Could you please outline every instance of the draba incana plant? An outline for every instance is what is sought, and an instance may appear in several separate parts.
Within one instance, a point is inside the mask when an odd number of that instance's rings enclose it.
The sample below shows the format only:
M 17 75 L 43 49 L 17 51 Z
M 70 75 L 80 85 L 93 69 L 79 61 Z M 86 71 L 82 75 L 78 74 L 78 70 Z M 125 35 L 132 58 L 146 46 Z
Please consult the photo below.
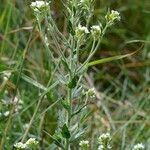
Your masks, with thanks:
M 94 11 L 94 0 L 61 0 L 62 4 L 64 8 L 63 14 L 66 20 L 66 27 L 65 32 L 61 31 L 58 27 L 54 17 L 53 16 L 53 12 L 51 8 L 51 1 L 38 1 L 32 2 L 30 6 L 33 11 L 36 20 L 34 26 L 37 26 L 42 40 L 44 44 L 51 66 L 50 70 L 52 70 L 51 78 L 48 83 L 47 87 L 48 91 L 53 91 L 57 96 L 56 102 L 60 104 L 58 108 L 58 123 L 54 135 L 48 134 L 55 144 L 56 145 L 52 144 L 51 148 L 54 149 L 58 147 L 59 149 L 68 150 L 75 148 L 76 149 L 88 149 L 90 143 L 87 141 L 79 141 L 82 137 L 86 131 L 86 127 L 82 125 L 86 118 L 87 114 L 87 109 L 88 105 L 93 98 L 95 98 L 95 92 L 94 88 L 87 89 L 83 82 L 83 78 L 88 68 L 88 65 L 91 59 L 98 49 L 105 33 L 108 28 L 113 25 L 116 21 L 120 20 L 120 16 L 119 12 L 113 10 L 108 12 L 104 18 L 105 21 L 97 20 L 98 24 L 92 24 L 91 18 L 92 18 Z M 28 134 L 29 130 L 32 125 L 35 116 L 39 108 L 42 101 L 42 97 L 38 103 L 33 116 L 30 121 L 29 125 L 24 134 L 21 142 L 15 144 L 16 149 L 27 149 L 25 148 L 32 144 L 38 144 L 33 139 L 24 144 L 24 142 Z M 109 136 L 107 133 L 106 136 L 101 136 L 98 141 L 99 141 L 99 149 L 109 149 Z M 79 61 L 83 51 L 88 49 L 89 53 L 85 60 Z M 41 95 L 45 96 L 47 92 L 44 91 Z M 87 41 L 91 41 L 91 43 L 87 45 Z M 104 148 L 100 148 L 100 146 L 104 146 Z M 77 142 L 78 140 L 78 144 L 73 144 Z
M 120 16 L 118 12 L 113 10 L 107 13 L 105 17 L 105 22 L 99 23 L 96 25 L 92 25 L 91 18 L 93 16 L 94 8 L 94 0 L 73 0 L 65 1 L 61 0 L 64 7 L 64 15 L 67 21 L 67 31 L 64 35 L 57 26 L 51 8 L 51 2 L 41 1 L 32 2 L 30 6 L 33 10 L 40 33 L 48 54 L 52 63 L 52 68 L 56 72 L 53 74 L 53 78 L 49 86 L 57 81 L 57 86 L 55 87 L 58 91 L 58 98 L 60 101 L 61 106 L 59 110 L 58 125 L 54 135 L 51 136 L 55 144 L 62 149 L 69 150 L 74 147 L 73 143 L 82 137 L 82 136 L 86 130 L 82 125 L 83 120 L 86 114 L 86 109 L 90 101 L 95 95 L 95 91 L 93 88 L 88 90 L 83 87 L 85 87 L 82 81 L 82 79 L 88 67 L 88 64 L 92 57 L 98 49 L 100 45 L 102 39 L 108 27 L 109 27 L 115 23 L 115 21 L 120 20 Z M 80 62 L 80 56 L 82 51 L 85 50 L 87 40 L 92 40 L 92 45 L 89 53 L 86 59 L 82 62 Z M 89 143 L 82 140 L 79 144 L 80 148 L 88 147 Z M 43 25 L 43 19 L 46 22 Z M 110 145 L 104 145 L 108 147 Z M 50 42 L 52 39 L 53 43 Z M 102 146 L 101 141 L 99 141 Z

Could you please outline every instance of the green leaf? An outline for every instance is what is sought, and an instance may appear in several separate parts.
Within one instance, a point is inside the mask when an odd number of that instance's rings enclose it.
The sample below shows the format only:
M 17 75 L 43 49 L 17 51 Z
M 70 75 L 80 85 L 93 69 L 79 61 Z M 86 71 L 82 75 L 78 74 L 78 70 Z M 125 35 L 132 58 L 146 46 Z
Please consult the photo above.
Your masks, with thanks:
M 73 35 L 75 35 L 75 32 L 73 28 L 72 22 L 69 20 L 68 23 L 69 32 Z
M 72 143 L 78 140 L 83 136 L 86 131 L 87 128 L 83 129 L 78 130 L 80 131 L 74 133 L 71 138 L 70 141 Z
M 76 115 L 82 111 L 82 109 L 86 107 L 88 105 L 83 105 L 83 106 L 73 113 L 71 116 L 72 117 Z
M 71 89 L 75 88 L 77 83 L 78 77 L 77 76 L 73 76 L 75 77 L 68 83 L 68 87 Z
M 70 108 L 70 106 L 67 100 L 67 99 L 63 100 L 61 102 L 63 106 L 66 110 L 69 110 Z
M 23 79 L 27 82 L 35 86 L 36 87 L 37 87 L 43 90 L 47 90 L 44 86 L 39 83 L 31 78 L 23 74 L 21 76 L 22 80 Z
M 61 133 L 64 138 L 69 139 L 71 135 L 70 136 L 70 132 L 66 124 L 64 124 L 62 128 L 62 129 Z
M 93 61 L 89 63 L 88 62 L 88 66 L 92 66 L 105 63 L 116 60 L 122 59 L 126 57 L 128 57 L 136 53 L 138 51 L 135 51 L 135 52 L 123 55 L 114 56 L 110 57 L 97 60 Z
M 68 64 L 65 60 L 61 59 L 62 63 L 66 70 L 69 70 L 67 71 L 71 72 Z
M 65 150 L 65 149 L 61 143 L 61 136 L 59 139 L 59 135 L 57 133 L 55 134 L 53 135 L 55 136 L 50 135 L 49 133 L 44 130 L 43 130 L 54 142 L 56 145 L 64 150 Z

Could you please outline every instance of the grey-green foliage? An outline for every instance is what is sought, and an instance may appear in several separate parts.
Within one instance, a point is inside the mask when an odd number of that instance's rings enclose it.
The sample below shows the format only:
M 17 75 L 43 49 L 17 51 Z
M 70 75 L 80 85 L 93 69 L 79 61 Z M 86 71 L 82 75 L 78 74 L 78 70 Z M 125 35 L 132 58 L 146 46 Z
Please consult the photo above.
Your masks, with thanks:
M 55 73 L 54 80 L 59 80 L 59 86 L 63 87 L 60 92 L 58 90 L 61 101 L 61 106 L 59 111 L 58 122 L 58 126 L 55 133 L 52 137 L 54 141 L 57 146 L 63 149 L 69 150 L 75 141 L 77 140 L 84 134 L 85 130 L 82 125 L 82 123 L 87 114 L 86 106 L 87 106 L 90 100 L 94 95 L 94 90 L 83 92 L 84 88 L 82 78 L 87 69 L 88 64 L 92 57 L 98 49 L 102 39 L 108 27 L 114 24 L 115 20 L 120 20 L 119 12 L 115 11 L 108 12 L 105 18 L 105 22 L 101 24 L 90 26 L 91 22 L 91 17 L 93 16 L 94 6 L 94 0 L 81 0 L 80 2 L 77 0 L 73 0 L 69 1 L 62 1 L 64 8 L 64 13 L 67 23 L 67 32 L 65 36 L 58 28 L 56 23 L 52 16 L 52 13 L 48 3 L 40 1 L 41 2 L 34 2 L 30 5 L 34 12 L 40 32 L 48 54 L 50 54 L 50 59 L 55 68 L 59 62 L 59 64 L 56 70 L 56 75 Z M 92 45 L 89 54 L 82 64 L 79 60 L 82 48 L 86 43 L 87 39 L 92 39 Z M 51 44 L 50 41 L 51 38 L 54 42 L 54 49 Z M 43 18 L 46 23 L 44 28 L 42 23 Z M 53 51 L 56 47 L 57 51 Z M 53 54 L 57 53 L 57 57 Z

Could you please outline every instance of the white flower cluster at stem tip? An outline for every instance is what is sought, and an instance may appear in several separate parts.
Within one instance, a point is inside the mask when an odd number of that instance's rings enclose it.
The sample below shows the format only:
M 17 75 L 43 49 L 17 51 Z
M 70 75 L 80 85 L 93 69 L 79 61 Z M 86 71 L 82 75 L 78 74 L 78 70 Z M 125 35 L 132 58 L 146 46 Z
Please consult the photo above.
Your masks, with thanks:
M 98 139 L 98 140 L 100 144 L 105 140 L 106 140 L 110 141 L 111 139 L 111 137 L 109 133 L 105 133 L 101 135 Z
M 82 147 L 89 147 L 89 141 L 85 140 L 81 140 L 83 141 L 80 141 L 79 146 Z
M 96 38 L 97 38 L 101 35 L 102 29 L 101 31 L 101 26 L 99 25 L 93 25 L 91 28 L 91 32 L 93 37 Z
M 46 10 L 48 10 L 49 3 L 44 1 L 34 1 L 36 2 L 32 2 L 30 6 L 33 10 L 35 13 L 40 13 Z
M 93 98 L 97 95 L 96 94 L 95 88 L 92 88 L 90 89 L 85 93 L 91 98 Z
M 15 144 L 14 147 L 20 150 L 22 149 L 26 149 L 27 147 L 27 145 L 21 142 L 19 142 Z
M 113 22 L 117 20 L 120 21 L 121 17 L 120 18 L 120 13 L 118 11 L 112 10 L 110 12 L 109 11 L 105 17 L 106 20 L 111 24 L 115 23 Z
M 142 143 L 140 143 L 136 144 L 133 148 L 133 150 L 144 150 L 145 147 L 144 146 Z
M 31 138 L 29 139 L 28 139 L 26 143 L 19 142 L 14 145 L 14 146 L 17 150 L 21 150 L 29 148 L 37 145 L 38 143 L 38 142 L 35 138 Z
M 27 140 L 29 141 L 26 142 L 26 145 L 32 145 L 30 146 L 34 145 L 37 145 L 38 144 L 38 140 L 37 142 L 35 138 L 31 138 Z
M 111 148 L 110 144 L 111 140 L 111 137 L 109 133 L 106 133 L 102 134 L 100 137 L 99 135 L 98 141 L 99 145 L 98 150 L 112 149 Z
M 97 39 L 101 36 L 102 32 L 102 27 L 101 23 L 100 25 L 95 25 L 91 26 L 91 28 L 90 32 L 86 26 L 82 26 L 79 24 L 77 28 L 75 30 L 75 34 L 77 38 L 83 37 L 85 35 L 89 33 L 91 33 L 92 37 L 96 39 Z M 120 18 L 120 13 L 117 11 L 111 10 L 111 12 L 108 12 L 108 13 L 105 17 L 107 21 L 108 25 L 109 26 L 115 23 L 113 22 L 116 20 L 118 20 L 119 22 Z
M 86 34 L 90 33 L 87 27 L 83 26 L 82 26 L 79 24 L 75 31 L 75 34 L 77 38 L 84 36 Z
M 103 145 L 99 145 L 98 148 L 98 150 L 104 150 L 104 146 Z
M 32 7 L 41 8 L 49 5 L 49 3 L 44 1 L 34 1 L 36 2 L 32 2 L 30 6 Z

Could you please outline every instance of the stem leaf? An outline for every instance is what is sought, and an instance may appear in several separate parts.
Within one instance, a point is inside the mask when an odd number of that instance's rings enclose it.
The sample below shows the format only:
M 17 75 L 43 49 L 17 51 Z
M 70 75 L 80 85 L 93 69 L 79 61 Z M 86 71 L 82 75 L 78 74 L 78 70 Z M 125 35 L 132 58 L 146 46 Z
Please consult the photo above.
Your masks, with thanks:
M 62 128 L 62 129 L 61 133 L 64 138 L 69 139 L 71 135 L 70 136 L 70 132 L 66 124 L 64 124 Z
M 78 77 L 76 76 L 74 76 L 72 80 L 68 83 L 68 87 L 71 89 L 75 88 L 78 80 Z

